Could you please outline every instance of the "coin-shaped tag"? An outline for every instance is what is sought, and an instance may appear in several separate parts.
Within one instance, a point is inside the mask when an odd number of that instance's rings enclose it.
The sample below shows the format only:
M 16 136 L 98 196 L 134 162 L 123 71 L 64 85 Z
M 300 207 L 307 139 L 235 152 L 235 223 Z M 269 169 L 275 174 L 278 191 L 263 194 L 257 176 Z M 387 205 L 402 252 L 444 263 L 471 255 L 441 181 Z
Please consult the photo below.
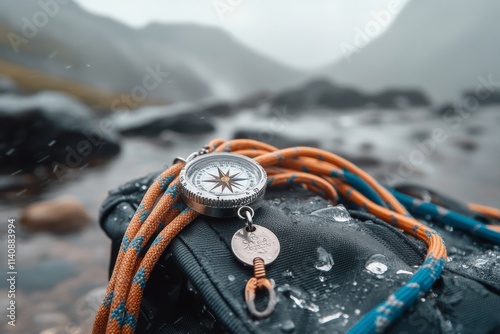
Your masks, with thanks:
M 231 243 L 232 250 L 235 256 L 242 262 L 247 265 L 253 266 L 253 260 L 258 257 L 262 258 L 266 265 L 271 263 L 278 257 L 280 250 L 280 244 L 278 239 L 274 233 L 265 227 L 253 224 L 254 231 L 248 232 L 245 227 L 238 230 L 233 236 Z

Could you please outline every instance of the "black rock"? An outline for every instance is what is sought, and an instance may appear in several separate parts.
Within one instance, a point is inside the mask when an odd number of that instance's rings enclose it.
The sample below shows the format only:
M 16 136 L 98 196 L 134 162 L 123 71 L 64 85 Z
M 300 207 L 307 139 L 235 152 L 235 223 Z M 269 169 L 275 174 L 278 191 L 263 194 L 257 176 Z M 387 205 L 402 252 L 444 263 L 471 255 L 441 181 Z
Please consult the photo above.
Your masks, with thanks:
M 229 116 L 233 113 L 234 109 L 232 105 L 231 104 L 224 101 L 216 100 L 208 100 L 210 101 L 203 102 L 201 106 L 200 107 L 200 111 L 203 115 L 210 116 L 225 117 Z
M 477 100 L 478 103 L 483 106 L 489 105 L 500 104 L 500 92 L 497 91 L 499 90 L 494 91 L 490 91 L 486 89 L 477 92 L 472 90 L 470 91 L 466 91 L 463 95 L 463 100 L 465 101 L 469 99 L 473 101 Z
M 439 117 L 448 117 L 455 113 L 456 111 L 456 109 L 454 105 L 450 103 L 446 103 L 438 107 L 434 110 L 434 113 Z
M 211 119 L 213 115 L 207 112 L 198 105 L 188 104 L 177 104 L 169 106 L 151 106 L 145 107 L 123 117 L 118 117 L 115 121 L 117 130 L 123 135 L 132 136 L 157 137 L 163 132 L 168 130 L 179 133 L 188 134 L 203 134 L 215 131 L 215 127 Z M 221 106 L 218 111 L 216 106 L 212 106 L 211 112 L 216 113 L 218 112 L 223 113 Z
M 19 96 L 8 94 L 0 96 L 0 172 L 16 175 L 20 173 L 41 173 L 41 170 L 60 176 L 69 168 L 79 168 L 111 158 L 119 153 L 120 147 L 117 137 L 100 123 L 94 122 L 91 116 L 89 109 L 69 96 L 54 92 L 45 92 L 30 96 Z
M 368 106 L 376 106 L 384 108 L 400 109 L 412 106 L 426 106 L 430 104 L 429 100 L 422 92 L 415 90 L 387 90 L 377 94 L 368 94 L 352 88 L 335 85 L 324 79 L 318 79 L 307 84 L 302 87 L 279 94 L 274 98 L 273 105 L 276 107 L 286 107 L 290 110 L 302 110 L 310 108 L 342 109 L 357 108 L 362 108 Z
M 299 146 L 305 146 L 318 147 L 321 145 L 318 141 L 310 139 L 296 139 L 275 133 L 271 132 L 267 132 L 256 130 L 238 130 L 233 134 L 233 139 L 251 139 L 261 141 L 276 147 L 279 148 L 285 148 Z

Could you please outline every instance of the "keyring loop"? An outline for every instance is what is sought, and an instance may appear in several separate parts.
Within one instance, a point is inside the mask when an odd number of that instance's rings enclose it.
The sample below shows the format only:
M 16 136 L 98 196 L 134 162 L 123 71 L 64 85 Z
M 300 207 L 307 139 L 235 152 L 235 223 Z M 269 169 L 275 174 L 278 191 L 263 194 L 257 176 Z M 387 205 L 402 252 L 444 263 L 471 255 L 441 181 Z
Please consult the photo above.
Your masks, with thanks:
M 254 211 L 251 207 L 247 206 L 242 206 L 237 210 L 237 214 L 239 218 L 246 221 L 247 226 L 247 230 L 248 232 L 252 232 L 256 229 L 253 226 L 253 221 Z M 242 214 L 243 209 L 244 210 L 245 218 Z

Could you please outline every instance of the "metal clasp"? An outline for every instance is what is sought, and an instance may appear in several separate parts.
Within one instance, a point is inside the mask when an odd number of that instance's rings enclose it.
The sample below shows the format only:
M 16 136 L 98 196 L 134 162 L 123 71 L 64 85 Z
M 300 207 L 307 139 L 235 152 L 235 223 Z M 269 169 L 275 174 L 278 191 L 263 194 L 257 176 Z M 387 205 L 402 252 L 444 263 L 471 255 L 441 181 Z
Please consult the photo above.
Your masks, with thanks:
M 199 151 L 191 153 L 185 160 L 183 157 L 177 157 L 173 160 L 173 164 L 180 162 L 186 163 L 201 155 L 203 155 L 209 153 L 210 153 L 210 147 L 208 146 L 203 146 Z
M 242 206 L 238 208 L 237 213 L 238 217 L 243 220 L 245 220 L 247 226 L 246 229 L 247 232 L 252 232 L 256 229 L 253 225 L 253 221 L 254 211 L 251 207 L 247 206 Z

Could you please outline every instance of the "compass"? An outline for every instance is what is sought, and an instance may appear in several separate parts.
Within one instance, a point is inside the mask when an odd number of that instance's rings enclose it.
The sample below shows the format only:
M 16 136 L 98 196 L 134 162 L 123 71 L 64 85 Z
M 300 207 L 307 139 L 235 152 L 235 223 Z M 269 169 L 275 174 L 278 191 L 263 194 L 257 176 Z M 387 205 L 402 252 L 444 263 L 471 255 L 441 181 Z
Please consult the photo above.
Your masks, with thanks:
M 211 153 L 209 154 L 201 155 L 188 162 L 179 174 L 181 195 L 186 204 L 194 210 L 202 214 L 214 217 L 229 217 L 236 216 L 239 207 L 248 206 L 254 209 L 258 208 L 261 204 L 265 192 L 267 177 L 263 168 L 253 159 L 235 153 Z

